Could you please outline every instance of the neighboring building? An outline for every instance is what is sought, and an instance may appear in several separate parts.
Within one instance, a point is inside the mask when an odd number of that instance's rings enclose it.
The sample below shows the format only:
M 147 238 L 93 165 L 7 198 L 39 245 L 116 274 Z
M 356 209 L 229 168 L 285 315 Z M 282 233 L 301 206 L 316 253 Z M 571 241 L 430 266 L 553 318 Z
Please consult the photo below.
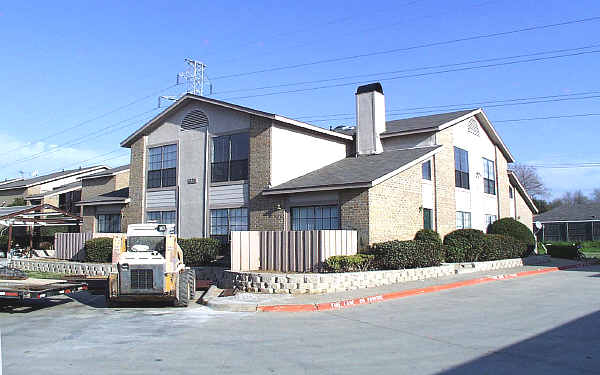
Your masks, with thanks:
M 542 228 L 537 232 L 538 238 L 542 241 L 593 241 L 600 240 L 600 203 L 579 203 L 581 204 L 563 205 L 559 206 L 551 210 L 535 216 L 534 221 L 542 223 Z
M 77 197 L 77 193 L 72 192 L 82 189 L 74 183 L 79 183 L 79 178 L 86 175 L 96 173 L 108 169 L 108 166 L 94 166 L 85 168 L 63 171 L 33 178 L 16 180 L 6 183 L 0 183 L 0 205 L 10 205 L 16 198 L 21 198 L 29 202 L 28 204 L 46 203 L 58 206 L 63 202 L 63 207 L 69 208 Z
M 130 170 L 129 165 L 106 170 L 93 174 L 82 177 L 81 180 L 82 188 L 81 199 L 76 205 L 81 208 L 80 214 L 83 218 L 83 223 L 81 228 L 81 232 L 103 233 L 118 233 L 126 231 L 127 223 L 127 219 L 124 215 L 125 208 L 129 202 L 129 178 Z
M 81 198 L 82 185 L 80 181 L 79 181 L 56 187 L 52 190 L 43 192 L 38 194 L 30 195 L 25 197 L 27 205 L 32 205 L 49 204 L 59 208 L 72 214 L 79 215 L 79 209 L 75 205 Z
M 136 222 L 152 220 L 176 224 L 181 237 L 211 236 L 225 238 L 231 230 L 353 229 L 359 231 L 360 246 L 386 240 L 412 238 L 416 231 L 424 227 L 436 230 L 443 235 L 457 228 L 475 228 L 485 230 L 488 224 L 500 217 L 517 216 L 531 228 L 531 214 L 537 210 L 531 201 L 519 194 L 516 201 L 509 199 L 509 189 L 515 189 L 506 165 L 515 160 L 481 109 L 467 110 L 386 122 L 383 91 L 379 83 L 359 87 L 356 94 L 358 127 L 340 127 L 338 133 L 281 116 L 203 97 L 187 94 L 122 142 L 121 146 L 131 148 L 130 202 L 127 217 Z M 527 203 L 520 206 L 519 198 Z

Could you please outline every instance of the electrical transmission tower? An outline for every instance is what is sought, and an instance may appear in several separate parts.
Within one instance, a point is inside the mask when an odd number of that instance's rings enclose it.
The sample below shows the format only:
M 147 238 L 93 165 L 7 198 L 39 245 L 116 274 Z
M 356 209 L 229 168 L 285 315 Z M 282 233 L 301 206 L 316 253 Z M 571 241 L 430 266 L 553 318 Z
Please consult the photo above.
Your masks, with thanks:
M 207 66 L 200 61 L 187 58 L 183 60 L 188 66 L 186 70 L 177 75 L 177 85 L 185 83 L 186 85 L 186 92 L 176 96 L 159 96 L 158 101 L 158 107 L 161 108 L 161 99 L 164 99 L 172 101 L 176 100 L 187 92 L 195 95 L 204 96 L 205 94 L 212 95 L 212 85 L 209 80 L 206 72 Z

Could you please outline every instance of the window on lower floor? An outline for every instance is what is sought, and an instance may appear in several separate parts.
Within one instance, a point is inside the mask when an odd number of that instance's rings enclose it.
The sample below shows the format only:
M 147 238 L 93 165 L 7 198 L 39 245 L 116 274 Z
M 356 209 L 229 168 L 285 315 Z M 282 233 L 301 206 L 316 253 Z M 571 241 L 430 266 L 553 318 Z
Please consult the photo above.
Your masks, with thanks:
M 121 214 L 101 214 L 97 216 L 97 224 L 98 222 L 97 232 L 102 233 L 121 233 Z
M 426 229 L 430 230 L 433 229 L 432 222 L 432 209 L 423 208 L 423 228 Z
M 319 206 L 293 207 L 291 210 L 291 230 L 317 230 L 340 229 L 340 222 L 339 207 L 336 205 L 329 205 L 327 206 Z
M 176 224 L 176 211 L 151 211 L 147 213 L 147 222 L 155 222 L 159 224 Z
M 210 234 L 212 238 L 217 238 L 227 242 L 231 231 L 248 231 L 248 208 L 228 208 L 226 209 L 216 209 L 210 210 Z
M 459 229 L 466 229 L 471 228 L 471 212 L 456 211 L 456 228 Z
M 497 220 L 497 216 L 495 215 L 487 215 L 486 213 L 485 218 L 485 228 L 487 231 L 488 226 Z

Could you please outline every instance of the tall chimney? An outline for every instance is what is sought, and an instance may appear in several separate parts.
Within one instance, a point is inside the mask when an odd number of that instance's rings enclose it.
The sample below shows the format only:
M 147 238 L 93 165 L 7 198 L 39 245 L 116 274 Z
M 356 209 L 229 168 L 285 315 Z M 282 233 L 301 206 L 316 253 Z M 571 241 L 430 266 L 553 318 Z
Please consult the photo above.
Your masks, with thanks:
M 356 131 L 356 150 L 358 155 L 365 155 L 378 154 L 384 151 L 380 138 L 380 134 L 384 132 L 386 128 L 385 121 L 385 101 L 382 87 L 380 83 L 376 82 L 358 87 L 356 94 L 356 118 L 357 122 Z

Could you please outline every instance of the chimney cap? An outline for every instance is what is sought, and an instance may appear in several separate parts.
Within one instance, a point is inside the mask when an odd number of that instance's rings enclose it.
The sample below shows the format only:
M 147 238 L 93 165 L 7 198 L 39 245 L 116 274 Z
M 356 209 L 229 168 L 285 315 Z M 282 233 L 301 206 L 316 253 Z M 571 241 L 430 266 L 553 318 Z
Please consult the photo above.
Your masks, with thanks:
M 376 83 L 372 83 L 365 85 L 360 86 L 357 88 L 356 95 L 369 92 L 376 91 L 382 94 L 383 94 L 383 91 L 382 86 L 380 82 L 374 82 Z

